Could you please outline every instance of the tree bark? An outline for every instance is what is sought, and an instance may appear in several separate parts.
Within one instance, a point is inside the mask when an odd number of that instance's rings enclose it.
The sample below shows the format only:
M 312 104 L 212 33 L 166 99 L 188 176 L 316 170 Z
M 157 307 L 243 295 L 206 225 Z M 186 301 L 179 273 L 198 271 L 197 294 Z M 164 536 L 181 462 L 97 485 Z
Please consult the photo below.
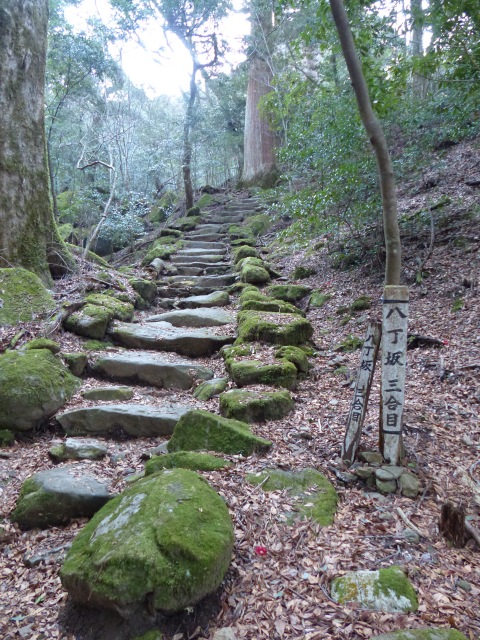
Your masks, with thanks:
M 47 40 L 48 0 L 13 0 L 0 6 L 0 125 L 0 267 L 21 266 L 36 273 L 46 282 L 50 281 L 49 265 L 54 276 L 71 269 L 71 259 L 59 237 L 53 219 L 50 200 L 44 122 L 44 93 Z
M 183 143 L 182 171 L 186 202 L 186 210 L 192 208 L 194 203 L 193 186 L 191 176 L 192 146 L 191 139 L 191 131 L 193 127 L 194 111 L 198 88 L 196 84 L 196 76 L 198 69 L 196 62 L 194 62 L 190 84 L 190 90 L 185 117 Z
M 373 110 L 370 99 L 368 89 L 352 35 L 347 15 L 342 0 L 330 0 L 330 6 L 356 98 L 361 119 L 376 155 L 382 199 L 384 235 L 385 239 L 386 254 L 385 285 L 396 285 L 400 284 L 401 260 L 401 250 L 395 182 L 393 168 L 386 140 L 380 123 Z

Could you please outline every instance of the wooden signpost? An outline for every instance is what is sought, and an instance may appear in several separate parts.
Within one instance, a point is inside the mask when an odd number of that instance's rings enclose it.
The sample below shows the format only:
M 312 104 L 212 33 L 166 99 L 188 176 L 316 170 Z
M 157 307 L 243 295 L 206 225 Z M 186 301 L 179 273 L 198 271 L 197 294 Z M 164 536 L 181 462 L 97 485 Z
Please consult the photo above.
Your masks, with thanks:
M 393 465 L 398 464 L 403 456 L 402 416 L 404 405 L 404 396 L 406 365 L 407 333 L 408 317 L 408 287 L 402 286 L 385 286 L 383 300 L 382 343 L 382 373 L 380 419 L 380 450 L 386 462 Z
M 371 323 L 367 330 L 362 350 L 359 371 L 357 378 L 355 389 L 347 421 L 346 431 L 341 455 L 344 462 L 349 466 L 354 460 L 359 444 L 374 373 L 380 341 L 381 331 L 381 325 L 378 323 Z

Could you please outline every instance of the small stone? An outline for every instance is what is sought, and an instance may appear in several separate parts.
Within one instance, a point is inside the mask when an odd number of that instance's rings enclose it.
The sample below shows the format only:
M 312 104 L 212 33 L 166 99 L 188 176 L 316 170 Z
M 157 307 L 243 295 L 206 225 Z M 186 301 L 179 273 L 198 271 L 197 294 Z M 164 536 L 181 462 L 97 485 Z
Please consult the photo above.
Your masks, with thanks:
M 383 464 L 383 459 L 382 455 L 378 452 L 370 451 L 361 451 L 358 456 L 360 460 L 369 464 Z
M 215 632 L 214 637 L 213 635 L 213 640 L 237 640 L 237 638 L 232 628 L 226 627 L 228 628 L 223 628 Z
M 461 440 L 463 441 L 461 442 L 467 446 L 472 446 L 474 445 L 474 441 L 468 436 L 463 436 Z
M 384 466 L 380 468 L 376 469 L 375 474 L 377 479 L 385 481 L 394 480 L 399 479 L 402 474 L 405 470 L 403 467 L 393 466 Z
M 354 474 L 358 477 L 364 480 L 366 480 L 371 477 L 374 473 L 374 469 L 370 467 L 360 467 L 354 470 Z
M 397 484 L 395 480 L 382 480 L 376 477 L 376 488 L 381 492 L 385 494 L 391 493 L 395 492 L 397 488 Z
M 83 390 L 81 394 L 85 399 L 97 401 L 100 400 L 128 400 L 132 398 L 134 394 L 133 389 L 127 386 L 110 386 L 106 387 L 101 387 Z
M 457 586 L 466 592 L 471 592 L 472 590 L 472 586 L 468 581 L 461 579 L 457 581 Z
M 413 473 L 407 472 L 402 474 L 399 480 L 399 486 L 402 494 L 406 497 L 415 498 L 418 496 L 420 489 L 420 483 L 417 477 Z
M 412 530 L 407 528 L 408 529 L 403 530 L 401 536 L 407 541 L 413 544 L 419 543 L 420 539 L 420 538 L 418 534 Z

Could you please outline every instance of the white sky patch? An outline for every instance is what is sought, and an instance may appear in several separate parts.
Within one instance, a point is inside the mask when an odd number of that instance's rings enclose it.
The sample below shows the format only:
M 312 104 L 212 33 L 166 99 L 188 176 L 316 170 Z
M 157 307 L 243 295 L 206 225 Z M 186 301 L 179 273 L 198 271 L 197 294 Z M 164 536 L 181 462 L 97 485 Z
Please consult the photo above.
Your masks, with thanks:
M 110 48 L 111 55 L 120 62 L 123 69 L 133 84 L 144 89 L 149 97 L 161 95 L 178 96 L 188 90 L 192 63 L 189 55 L 185 48 L 175 36 L 169 34 L 167 42 L 160 26 L 153 22 L 137 33 L 141 44 L 135 39 L 112 44 Z M 240 52 L 243 37 L 249 33 L 250 29 L 247 13 L 234 13 L 221 22 L 220 36 L 227 40 L 231 51 L 227 53 L 223 71 L 227 71 L 246 58 Z M 65 8 L 65 18 L 79 30 L 85 29 L 88 18 L 96 17 L 108 25 L 113 20 L 113 12 L 107 0 L 84 0 L 76 7 L 72 6 Z M 236 9 L 240 9 L 242 0 L 237 0 L 233 3 Z

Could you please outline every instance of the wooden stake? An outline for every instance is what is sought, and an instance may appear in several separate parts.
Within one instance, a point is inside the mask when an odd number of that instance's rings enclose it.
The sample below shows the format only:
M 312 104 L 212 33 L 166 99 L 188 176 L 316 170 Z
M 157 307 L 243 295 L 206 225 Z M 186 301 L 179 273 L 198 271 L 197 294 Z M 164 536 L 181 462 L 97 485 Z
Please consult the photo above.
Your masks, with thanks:
M 353 398 L 351 404 L 348 417 L 344 441 L 342 448 L 342 459 L 348 465 L 353 463 L 359 444 L 370 393 L 379 348 L 381 333 L 381 327 L 379 323 L 371 323 L 367 330 L 362 350 L 360 364 Z

